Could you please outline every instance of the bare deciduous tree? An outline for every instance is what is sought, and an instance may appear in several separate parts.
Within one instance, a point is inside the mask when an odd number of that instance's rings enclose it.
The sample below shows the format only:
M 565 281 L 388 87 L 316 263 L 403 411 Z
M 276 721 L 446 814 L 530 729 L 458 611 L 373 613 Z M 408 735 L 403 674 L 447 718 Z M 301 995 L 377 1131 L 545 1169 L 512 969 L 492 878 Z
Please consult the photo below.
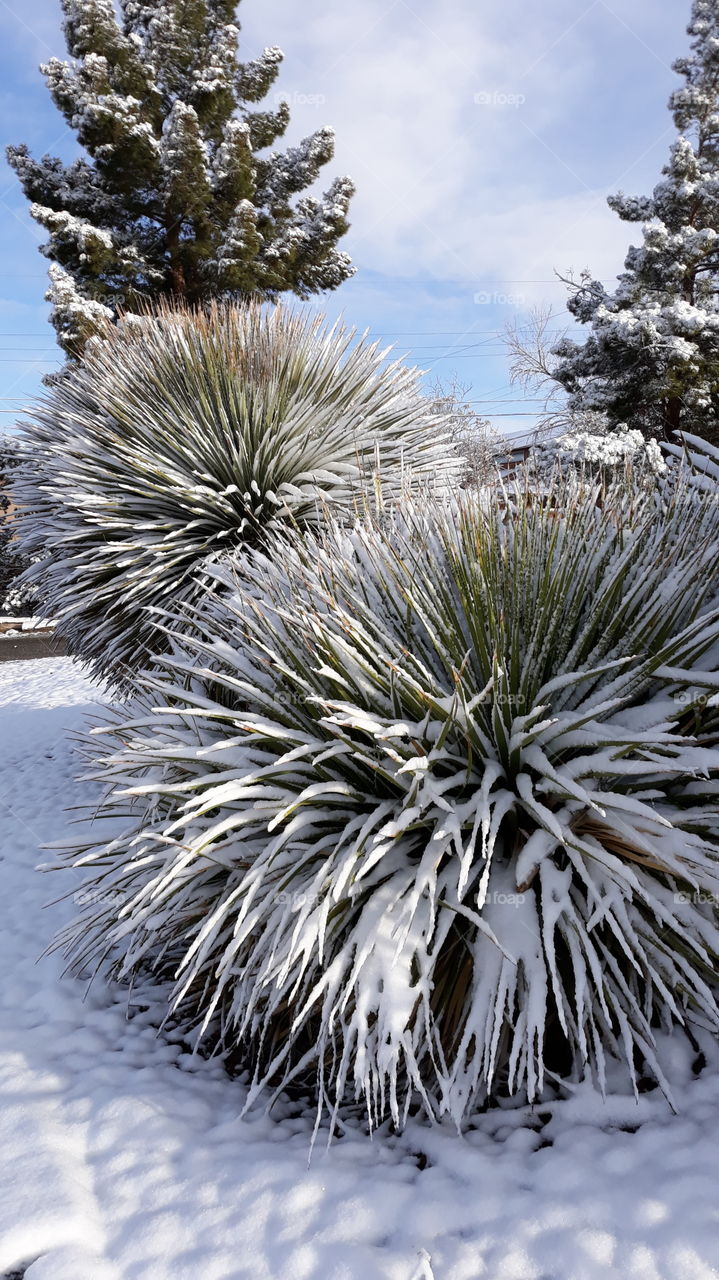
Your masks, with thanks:
M 465 464 L 461 479 L 464 486 L 479 486 L 489 483 L 493 478 L 496 460 L 506 443 L 504 437 L 494 429 L 489 421 L 476 412 L 467 398 L 472 387 L 463 383 L 455 375 L 449 380 L 436 379 L 431 386 L 432 412 L 445 419 L 458 451 L 463 457 Z

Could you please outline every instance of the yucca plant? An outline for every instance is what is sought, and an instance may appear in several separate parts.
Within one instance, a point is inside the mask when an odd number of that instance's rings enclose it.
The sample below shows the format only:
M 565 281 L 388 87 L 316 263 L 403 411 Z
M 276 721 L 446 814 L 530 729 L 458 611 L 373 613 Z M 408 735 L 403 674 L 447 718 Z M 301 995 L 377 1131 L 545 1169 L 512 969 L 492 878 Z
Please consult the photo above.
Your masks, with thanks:
M 107 790 L 100 812 L 113 820 L 112 839 L 77 846 L 63 857 L 90 876 L 92 905 L 61 940 L 81 970 L 109 957 L 121 978 L 149 967 L 173 983 L 172 1014 L 197 1036 L 208 1030 L 252 1069 L 253 1090 L 316 1078 L 320 1100 L 334 1107 L 351 1097 L 364 1098 L 372 1123 L 389 1114 L 400 1125 L 413 1104 L 461 1124 L 480 1102 L 507 1089 L 538 1098 L 550 1074 L 577 1078 L 590 1068 L 603 1085 L 607 1059 L 623 1059 L 634 1082 L 648 1069 L 663 1083 L 656 1026 L 719 1025 L 714 988 L 719 941 L 714 905 L 719 889 L 718 741 L 687 723 L 688 713 L 718 688 L 719 609 L 713 602 L 719 568 L 719 510 L 681 482 L 669 497 L 647 491 L 565 489 L 556 477 L 551 494 L 522 493 L 502 509 L 408 505 L 384 526 L 368 519 L 350 531 L 336 525 L 286 548 L 282 558 L 253 554 L 236 580 L 223 570 L 224 587 L 178 651 L 142 677 L 143 695 L 90 740 L 94 775 Z
M 460 465 L 448 435 L 431 415 L 414 370 L 386 361 L 387 352 L 337 325 L 330 327 L 314 315 L 240 304 L 215 305 L 203 311 L 165 307 L 142 318 L 132 317 L 89 347 L 82 365 L 65 371 L 24 424 L 25 462 L 14 488 L 25 550 L 40 557 L 31 578 L 72 652 L 90 661 L 95 670 L 118 682 L 142 664 L 161 640 L 153 611 L 197 598 L 209 565 L 238 548 L 256 545 L 277 528 L 313 526 L 328 509 L 348 509 L 381 474 L 383 501 L 415 483 L 452 484 Z
M 702 438 L 687 432 L 676 432 L 678 443 L 673 442 L 664 446 L 668 455 L 683 462 L 688 465 L 692 481 L 709 494 L 719 500 L 719 448 Z

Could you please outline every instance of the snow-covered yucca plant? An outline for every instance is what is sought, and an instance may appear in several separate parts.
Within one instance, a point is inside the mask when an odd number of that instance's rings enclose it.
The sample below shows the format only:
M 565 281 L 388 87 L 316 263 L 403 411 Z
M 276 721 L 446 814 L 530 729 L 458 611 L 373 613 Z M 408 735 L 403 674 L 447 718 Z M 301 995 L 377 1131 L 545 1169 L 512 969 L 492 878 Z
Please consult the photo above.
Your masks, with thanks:
M 679 443 L 672 442 L 664 446 L 667 453 L 687 464 L 692 482 L 697 485 L 716 501 L 719 501 L 719 448 L 702 438 L 686 432 L 676 433 Z
M 335 524 L 286 548 L 282 558 L 251 554 L 234 589 L 227 566 L 221 571 L 226 585 L 176 651 L 141 676 L 143 695 L 91 740 L 92 771 L 108 790 L 100 812 L 114 821 L 108 842 L 76 845 L 68 860 L 89 875 L 88 909 L 62 940 L 81 969 L 111 954 L 121 978 L 149 968 L 174 983 L 173 1014 L 195 1034 L 209 1028 L 253 1070 L 254 1090 L 316 1076 L 321 1101 L 333 1106 L 352 1096 L 364 1098 L 372 1123 L 389 1114 L 401 1125 L 411 1103 L 461 1124 L 476 1105 L 498 1091 L 524 1090 L 535 1099 L 552 1072 L 578 1079 L 589 1067 L 603 1085 L 608 1058 L 624 1060 L 633 1081 L 648 1067 L 664 1083 L 654 1035 L 659 1025 L 700 1023 L 719 1029 L 714 981 L 719 945 L 714 903 L 719 892 L 716 723 L 709 732 L 694 710 L 716 696 L 719 610 L 714 601 L 719 567 L 719 508 L 680 482 L 668 497 L 644 489 L 566 490 L 557 479 L 542 501 L 526 491 L 503 509 L 486 510 L 468 497 L 457 512 L 435 503 L 405 506 L 384 526 L 367 519 L 349 531 Z
M 25 424 L 26 461 L 14 492 L 26 551 L 43 557 L 33 571 L 33 581 L 71 650 L 116 681 L 145 661 L 159 639 L 152 610 L 195 598 L 207 566 L 238 547 L 253 545 L 281 525 L 312 526 L 327 508 L 349 506 L 369 476 L 380 475 L 384 500 L 411 483 L 445 484 L 460 467 L 447 434 L 431 415 L 414 370 L 386 361 L 386 352 L 337 325 L 329 328 L 317 315 L 240 304 L 211 306 L 206 312 L 164 307 L 150 317 L 131 317 L 90 346 L 81 366 L 66 369 Z

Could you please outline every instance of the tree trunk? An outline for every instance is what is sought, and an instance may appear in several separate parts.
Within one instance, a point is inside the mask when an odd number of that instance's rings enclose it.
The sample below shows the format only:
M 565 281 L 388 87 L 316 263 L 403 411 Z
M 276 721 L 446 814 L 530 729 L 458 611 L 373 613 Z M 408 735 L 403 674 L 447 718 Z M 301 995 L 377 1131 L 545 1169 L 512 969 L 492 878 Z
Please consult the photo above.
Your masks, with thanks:
M 670 397 L 665 401 L 664 422 L 664 439 L 671 440 L 675 432 L 680 429 L 681 423 L 681 418 L 682 400 L 680 396 L 675 395 Z
M 169 261 L 167 271 L 169 291 L 176 298 L 185 299 L 187 292 L 187 285 L 183 266 L 180 260 L 180 223 L 178 219 L 172 224 L 166 227 L 166 240 L 169 257 Z

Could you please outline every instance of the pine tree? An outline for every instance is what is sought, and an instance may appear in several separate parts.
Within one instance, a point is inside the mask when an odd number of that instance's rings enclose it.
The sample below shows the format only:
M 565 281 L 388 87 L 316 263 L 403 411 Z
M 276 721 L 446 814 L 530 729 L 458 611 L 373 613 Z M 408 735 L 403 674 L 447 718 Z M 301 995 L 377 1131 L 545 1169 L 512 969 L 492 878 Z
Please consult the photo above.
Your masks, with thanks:
M 31 214 L 50 234 L 41 251 L 51 260 L 49 293 L 58 340 L 68 354 L 77 354 L 98 325 L 122 308 L 132 312 L 149 300 L 173 295 L 191 305 L 218 296 L 275 298 L 285 290 L 303 297 L 338 286 L 354 272 L 348 257 L 335 246 L 347 229 L 347 210 L 354 188 L 349 178 L 337 178 L 323 196 L 302 195 L 334 154 L 333 130 L 324 127 L 284 153 L 271 149 L 290 121 L 286 101 L 272 110 L 251 109 L 265 97 L 276 78 L 282 58 L 280 50 L 270 47 L 255 62 L 239 63 L 235 0 L 120 0 L 121 19 L 116 18 L 112 0 L 61 0 L 70 62 L 54 58 L 41 67 L 54 102 L 76 133 L 85 155 L 68 165 L 51 156 L 33 160 L 26 145 L 7 148 L 9 159 L 31 204 Z
M 609 293 L 586 272 L 570 285 L 569 312 L 592 329 L 583 346 L 565 338 L 553 350 L 558 359 L 551 373 L 569 394 L 569 411 L 601 411 L 611 427 L 621 423 L 640 429 L 645 437 L 667 438 L 681 428 L 710 439 L 719 439 L 719 3 L 715 0 L 694 0 L 690 24 L 691 54 L 673 65 L 685 82 L 670 98 L 669 106 L 679 133 L 662 176 L 651 197 L 612 196 L 608 203 L 624 221 L 642 223 L 642 245 L 630 249 L 615 292 Z
M 35 588 L 24 582 L 20 586 L 20 576 L 30 567 L 32 560 L 21 549 L 17 535 L 16 515 L 10 493 L 20 462 L 19 442 L 17 438 L 0 432 L 0 614 L 11 617 L 31 615 L 37 611 L 39 604 Z

